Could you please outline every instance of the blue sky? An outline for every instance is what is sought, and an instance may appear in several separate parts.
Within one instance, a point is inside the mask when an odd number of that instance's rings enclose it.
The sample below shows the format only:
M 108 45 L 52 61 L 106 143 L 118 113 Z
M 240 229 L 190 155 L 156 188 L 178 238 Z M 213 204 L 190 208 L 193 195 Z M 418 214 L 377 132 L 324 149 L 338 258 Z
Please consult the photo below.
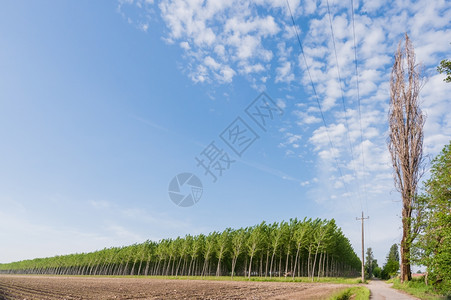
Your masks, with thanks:
M 400 198 L 394 187 L 386 144 L 389 89 L 388 83 L 394 52 L 405 31 L 411 38 L 427 78 L 421 93 L 422 108 L 427 115 L 425 130 L 425 152 L 433 158 L 451 138 L 451 88 L 435 70 L 440 61 L 451 55 L 451 6 L 445 1 L 354 1 L 354 17 L 359 85 L 357 91 L 350 1 L 290 1 L 305 55 L 304 62 L 285 1 L 164 1 L 123 0 L 119 1 L 5 1 L 0 12 L 0 227 L 0 262 L 86 251 L 144 241 L 253 225 L 265 220 L 269 222 L 307 217 L 334 218 L 352 242 L 356 252 L 360 252 L 360 223 L 354 219 L 363 211 L 371 217 L 366 224 L 366 246 L 373 248 L 380 265 L 391 245 L 400 241 Z M 174 176 L 184 172 L 195 173 L 203 183 L 204 191 L 199 203 L 187 208 L 178 207 L 169 199 L 168 186 Z M 220 135 L 239 116 L 260 137 L 239 157 L 221 140 Z M 235 161 L 215 182 L 197 164 L 196 159 L 212 141 Z M 264 132 L 244 111 L 263 90 L 283 111 L 283 115 L 275 114 Z M 321 106 L 327 128 L 322 120 L 317 100 Z M 305 61 L 308 66 L 316 94 L 312 88 Z

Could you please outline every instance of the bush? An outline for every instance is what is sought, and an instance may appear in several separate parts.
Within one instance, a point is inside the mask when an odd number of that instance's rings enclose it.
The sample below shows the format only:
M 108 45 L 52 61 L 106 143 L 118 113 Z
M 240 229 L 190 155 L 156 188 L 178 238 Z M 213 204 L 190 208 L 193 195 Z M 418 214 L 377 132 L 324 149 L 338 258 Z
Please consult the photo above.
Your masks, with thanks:
M 381 279 L 386 280 L 390 279 L 390 276 L 385 269 L 385 268 L 381 270 L 381 274 L 380 277 Z
M 441 295 L 449 298 L 444 298 L 449 300 L 451 290 L 446 288 L 446 285 L 439 284 L 435 283 L 426 285 L 424 276 L 420 277 L 414 278 L 411 279 L 413 280 L 405 282 L 402 284 L 398 278 L 393 279 L 393 287 L 397 289 L 403 290 L 409 293 L 422 299 L 443 299 L 439 296 Z
M 373 273 L 374 277 L 379 278 L 381 278 L 382 269 L 380 267 L 376 267 L 375 269 L 374 267 Z

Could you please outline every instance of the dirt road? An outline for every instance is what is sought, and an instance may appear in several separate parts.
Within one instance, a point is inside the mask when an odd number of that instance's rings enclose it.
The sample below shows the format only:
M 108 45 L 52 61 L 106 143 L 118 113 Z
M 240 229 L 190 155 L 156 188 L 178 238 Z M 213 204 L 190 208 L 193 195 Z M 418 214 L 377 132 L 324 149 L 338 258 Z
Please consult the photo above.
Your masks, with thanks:
M 125 278 L 38 276 L 0 275 L 0 299 L 25 299 L 29 300 L 42 299 L 65 299 L 69 300 L 76 299 L 199 299 L 325 299 L 330 295 L 348 286 L 341 284 L 315 283 L 266 282 L 224 281 L 190 280 L 172 280 L 148 278 Z
M 393 299 L 400 300 L 410 300 L 419 299 L 414 297 L 392 288 L 391 289 L 391 285 L 388 284 L 383 281 L 379 280 L 371 280 L 367 286 L 370 290 L 371 293 L 370 298 L 372 300 L 389 300 Z

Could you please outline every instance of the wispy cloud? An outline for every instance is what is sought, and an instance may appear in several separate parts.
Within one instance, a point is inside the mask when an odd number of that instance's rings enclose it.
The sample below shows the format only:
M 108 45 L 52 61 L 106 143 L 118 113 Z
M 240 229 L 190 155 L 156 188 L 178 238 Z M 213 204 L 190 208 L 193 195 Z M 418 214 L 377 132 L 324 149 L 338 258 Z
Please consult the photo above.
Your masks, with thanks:
M 395 51 L 404 34 L 408 33 L 416 49 L 417 61 L 424 64 L 425 74 L 430 77 L 421 92 L 422 106 L 427 116 L 425 127 L 425 153 L 435 155 L 451 137 L 451 97 L 451 85 L 443 83 L 442 78 L 434 69 L 441 59 L 449 58 L 451 35 L 451 7 L 446 0 L 369 1 L 354 2 L 354 28 L 351 16 L 350 1 L 289 1 L 298 26 L 305 56 L 326 123 L 322 119 L 304 62 L 299 49 L 285 1 L 271 1 L 261 0 L 251 3 L 244 1 L 188 1 L 162 0 L 158 6 L 159 16 L 169 29 L 165 38 L 170 43 L 180 46 L 184 53 L 186 74 L 195 82 L 227 84 L 239 76 L 247 80 L 256 88 L 261 89 L 270 83 L 289 88 L 297 86 L 305 90 L 310 97 L 295 104 L 287 102 L 287 109 L 292 109 L 292 124 L 282 132 L 280 147 L 286 147 L 286 155 L 295 156 L 306 150 L 297 148 L 301 139 L 316 157 L 310 179 L 297 181 L 307 189 L 311 198 L 329 207 L 341 200 L 349 202 L 347 207 L 369 210 L 375 215 L 383 218 L 386 207 L 380 206 L 381 194 L 394 198 L 390 159 L 386 147 L 390 73 Z M 283 177 L 282 172 L 257 166 L 261 169 Z M 336 39 L 332 40 L 331 26 Z M 328 16 L 328 3 L 332 15 Z M 356 74 L 355 55 L 358 60 Z M 356 49 L 354 53 L 354 29 Z
M 165 127 L 150 121 L 150 120 L 134 115 L 131 115 L 132 118 L 141 122 L 156 129 L 167 132 L 170 130 Z

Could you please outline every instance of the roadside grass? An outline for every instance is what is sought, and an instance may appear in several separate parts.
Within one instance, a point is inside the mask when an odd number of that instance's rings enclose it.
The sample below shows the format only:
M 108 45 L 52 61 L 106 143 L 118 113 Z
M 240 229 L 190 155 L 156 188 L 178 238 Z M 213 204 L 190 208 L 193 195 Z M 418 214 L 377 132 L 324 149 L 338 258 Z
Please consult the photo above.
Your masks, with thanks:
M 370 290 L 367 288 L 363 286 L 356 286 L 358 287 L 354 287 L 348 288 L 337 293 L 333 295 L 328 299 L 331 300 L 346 300 L 350 299 L 357 300 L 368 300 L 370 296 Z
M 443 295 L 437 294 L 432 285 L 425 285 L 424 280 L 421 276 L 420 278 L 413 278 L 410 282 L 401 283 L 399 278 L 390 279 L 387 283 L 393 283 L 393 288 L 404 291 L 412 295 L 421 299 L 429 300 L 433 300 L 450 299 Z

